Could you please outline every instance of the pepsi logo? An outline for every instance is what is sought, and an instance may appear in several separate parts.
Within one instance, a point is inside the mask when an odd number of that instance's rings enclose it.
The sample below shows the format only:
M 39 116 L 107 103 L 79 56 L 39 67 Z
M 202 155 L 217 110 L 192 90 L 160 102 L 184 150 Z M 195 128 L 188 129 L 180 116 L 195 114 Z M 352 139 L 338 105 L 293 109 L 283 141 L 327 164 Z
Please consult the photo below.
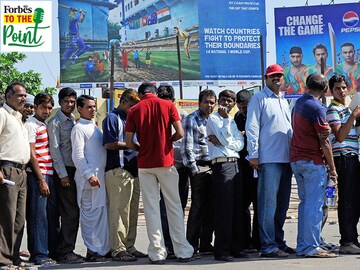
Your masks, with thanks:
M 354 27 L 358 24 L 359 20 L 359 17 L 357 13 L 353 11 L 347 11 L 343 16 L 343 24 L 347 27 Z

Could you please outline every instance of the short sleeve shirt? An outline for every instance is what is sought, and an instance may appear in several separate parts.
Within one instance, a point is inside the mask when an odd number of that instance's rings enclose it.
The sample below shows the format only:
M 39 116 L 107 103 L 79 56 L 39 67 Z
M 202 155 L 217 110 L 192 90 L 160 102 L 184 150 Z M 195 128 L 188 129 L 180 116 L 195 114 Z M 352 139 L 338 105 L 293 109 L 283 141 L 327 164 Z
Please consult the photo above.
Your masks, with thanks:
M 334 156 L 340 156 L 340 154 L 347 154 L 352 153 L 358 155 L 359 151 L 359 146 L 358 142 L 357 135 L 354 124 L 353 124 L 349 133 L 345 138 L 343 142 L 338 141 L 333 133 L 330 133 L 329 139 L 331 143 Z M 329 106 L 326 114 L 327 120 L 330 126 L 331 127 L 336 126 L 340 126 L 346 123 L 351 114 L 351 112 L 349 108 L 345 106 L 334 100 L 332 100 Z
M 294 107 L 292 117 L 293 135 L 291 145 L 291 162 L 295 162 L 299 160 L 313 161 L 315 165 L 323 164 L 323 156 L 320 145 L 318 134 L 323 131 L 328 130 L 329 126 L 326 120 L 326 107 L 318 100 L 311 95 L 306 93 L 298 99 Z
M 174 158 L 173 147 L 171 138 L 172 134 L 172 123 L 181 119 L 175 106 L 171 101 L 160 99 L 154 94 L 148 93 L 143 96 L 141 101 L 130 109 L 127 116 L 125 131 L 137 134 L 137 139 L 140 144 L 140 148 L 138 156 L 138 168 L 145 168 L 168 167 L 174 165 Z

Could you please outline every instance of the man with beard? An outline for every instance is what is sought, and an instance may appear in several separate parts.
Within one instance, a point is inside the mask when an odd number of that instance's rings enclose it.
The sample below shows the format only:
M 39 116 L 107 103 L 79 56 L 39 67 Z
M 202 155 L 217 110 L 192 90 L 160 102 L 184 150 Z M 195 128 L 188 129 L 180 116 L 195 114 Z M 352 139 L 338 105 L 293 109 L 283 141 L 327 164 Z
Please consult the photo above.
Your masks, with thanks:
M 305 91 L 305 83 L 307 75 L 306 68 L 306 64 L 305 66 L 302 62 L 303 56 L 301 47 L 295 46 L 290 49 L 289 55 L 292 66 L 290 67 L 285 68 L 284 73 L 284 77 L 286 85 L 286 91 L 287 95 L 292 94 L 302 95 Z
M 292 171 L 290 165 L 290 145 L 292 134 L 291 119 L 291 115 L 288 103 L 284 98 L 280 92 L 281 80 L 284 72 L 281 66 L 276 63 L 267 67 L 265 76 L 266 86 L 263 90 L 255 94 L 249 102 L 246 126 L 247 136 L 247 147 L 249 154 L 249 161 L 253 169 L 259 170 L 258 191 L 258 198 L 259 224 L 261 248 L 261 256 L 266 257 L 286 257 L 295 251 L 287 246 L 284 240 L 284 233 L 283 228 L 290 199 Z

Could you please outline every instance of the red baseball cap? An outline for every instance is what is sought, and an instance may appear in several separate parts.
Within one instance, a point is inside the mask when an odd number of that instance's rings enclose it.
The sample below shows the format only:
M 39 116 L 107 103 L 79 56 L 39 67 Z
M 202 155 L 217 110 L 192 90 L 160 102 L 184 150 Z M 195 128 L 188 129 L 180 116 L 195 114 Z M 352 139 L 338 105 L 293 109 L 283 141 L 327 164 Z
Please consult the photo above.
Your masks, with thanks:
M 271 64 L 273 65 L 269 65 L 266 70 L 266 74 L 267 76 L 275 74 L 282 74 L 282 75 L 284 74 L 284 70 L 283 69 L 280 65 L 276 64 Z

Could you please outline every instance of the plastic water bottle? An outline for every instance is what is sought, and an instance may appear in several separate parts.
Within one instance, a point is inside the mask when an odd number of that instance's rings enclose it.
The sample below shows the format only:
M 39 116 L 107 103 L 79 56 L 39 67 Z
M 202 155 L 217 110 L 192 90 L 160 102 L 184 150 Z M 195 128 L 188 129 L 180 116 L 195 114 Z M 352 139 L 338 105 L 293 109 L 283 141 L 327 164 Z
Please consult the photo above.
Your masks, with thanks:
M 335 188 L 335 184 L 333 180 L 329 179 L 328 184 L 326 190 L 326 205 L 330 207 L 336 206 L 335 205 L 335 194 L 336 190 Z

